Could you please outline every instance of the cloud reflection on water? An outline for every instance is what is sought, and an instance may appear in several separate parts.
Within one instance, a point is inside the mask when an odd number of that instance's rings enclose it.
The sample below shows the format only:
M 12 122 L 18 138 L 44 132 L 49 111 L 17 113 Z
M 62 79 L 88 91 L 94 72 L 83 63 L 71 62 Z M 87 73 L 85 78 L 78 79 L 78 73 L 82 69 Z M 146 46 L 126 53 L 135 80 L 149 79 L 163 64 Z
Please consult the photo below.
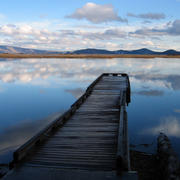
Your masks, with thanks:
M 153 82 L 158 82 L 158 84 L 164 83 L 162 84 L 167 88 L 172 88 L 174 90 L 180 90 L 180 75 L 178 74 L 172 75 L 171 73 L 170 75 L 164 74 L 147 74 L 143 73 L 141 74 L 137 74 L 133 75 L 134 78 L 139 80 L 141 81 L 148 82 L 146 81 Z
M 77 99 L 83 94 L 85 90 L 81 88 L 78 88 L 74 89 L 67 89 L 66 92 L 70 93 Z
M 1 62 L 0 70 L 0 79 L 4 82 L 8 82 L 8 83 L 12 82 L 19 81 L 22 83 L 28 83 L 36 79 L 46 79 L 54 76 L 58 78 L 71 78 L 75 79 L 80 80 L 84 79 L 85 76 L 95 77 L 100 73 L 105 71 L 106 70 L 101 67 L 111 67 L 116 65 L 117 61 L 112 62 L 108 60 L 101 61 L 97 60 L 90 61 L 86 60 L 82 61 L 83 60 L 77 60 L 55 59 L 43 59 L 45 60 L 39 59 L 27 59 L 29 60 L 24 59 L 26 60 L 13 61 L 9 61 Z
M 0 156 L 3 154 L 7 153 L 10 150 L 14 150 L 19 146 L 23 144 L 30 138 L 33 136 L 40 130 L 48 124 L 54 120 L 62 114 L 62 113 L 59 112 L 48 117 L 40 120 L 26 120 L 17 124 L 10 126 L 3 130 L 4 131 L 0 133 Z M 1 164 L 1 160 L 0 162 Z
M 160 90 L 143 90 L 135 92 L 137 94 L 147 96 L 163 96 L 164 94 L 164 92 Z
M 178 60 L 170 64 L 168 63 L 164 63 L 165 60 L 159 59 L 115 59 L 111 60 L 107 59 L 91 59 L 93 60 L 85 59 L 37 59 L 21 59 L 23 60 L 9 61 L 4 61 L 0 62 L 0 80 L 5 83 L 30 83 L 38 86 L 38 83 L 42 83 L 42 80 L 46 81 L 46 86 L 48 82 L 47 79 L 53 77 L 60 79 L 64 78 L 77 81 L 84 81 L 88 79 L 95 79 L 99 75 L 104 72 L 124 72 L 128 73 L 131 77 L 131 82 L 136 81 L 147 82 L 151 83 L 155 85 L 158 84 L 164 86 L 162 87 L 171 88 L 175 90 L 180 90 L 180 76 L 177 67 L 179 67 Z M 170 68 L 173 70 L 170 72 Z M 161 69 L 163 65 L 163 70 Z
M 178 117 L 168 116 L 170 117 L 167 117 L 161 120 L 159 124 L 153 127 L 149 128 L 146 129 L 141 132 L 143 134 L 157 135 L 161 132 L 162 132 L 169 136 L 174 137 L 180 137 L 180 119 L 176 118 Z

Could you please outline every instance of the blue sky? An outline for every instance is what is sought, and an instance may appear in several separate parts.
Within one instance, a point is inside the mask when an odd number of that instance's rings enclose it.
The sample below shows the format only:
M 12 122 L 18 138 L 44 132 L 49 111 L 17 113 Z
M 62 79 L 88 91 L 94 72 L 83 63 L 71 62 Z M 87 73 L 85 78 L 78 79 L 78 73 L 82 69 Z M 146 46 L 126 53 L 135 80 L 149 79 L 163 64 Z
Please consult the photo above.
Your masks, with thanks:
M 122 49 L 136 49 L 144 47 L 156 50 L 161 50 L 172 49 L 180 50 L 180 19 L 179 15 L 180 5 L 180 0 L 153 0 L 149 1 L 145 0 L 96 0 L 92 1 L 82 0 L 68 0 L 64 1 L 54 0 L 15 0 L 17 1 L 7 0 L 1 2 L 0 11 L 0 45 L 10 45 L 31 48 L 58 50 L 73 50 L 83 48 L 103 48 L 111 50 Z

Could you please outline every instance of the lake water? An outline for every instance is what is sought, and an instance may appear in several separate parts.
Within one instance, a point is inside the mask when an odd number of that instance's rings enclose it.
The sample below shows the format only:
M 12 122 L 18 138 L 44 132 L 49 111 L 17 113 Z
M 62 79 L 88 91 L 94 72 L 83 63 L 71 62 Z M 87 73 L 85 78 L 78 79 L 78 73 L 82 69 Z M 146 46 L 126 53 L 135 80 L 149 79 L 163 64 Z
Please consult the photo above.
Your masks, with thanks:
M 131 102 L 127 108 L 128 114 L 128 118 L 130 146 L 133 149 L 154 153 L 156 148 L 156 139 L 159 132 L 165 132 L 170 138 L 177 153 L 180 152 L 180 59 L 162 59 L 158 58 L 152 59 L 123 59 L 118 59 L 8 59 L 0 59 L 0 164 L 7 163 L 12 160 L 12 152 L 26 141 L 46 125 L 69 108 L 72 103 L 82 94 L 88 85 L 102 73 L 107 72 L 115 72 L 128 73 L 130 77 L 131 89 Z

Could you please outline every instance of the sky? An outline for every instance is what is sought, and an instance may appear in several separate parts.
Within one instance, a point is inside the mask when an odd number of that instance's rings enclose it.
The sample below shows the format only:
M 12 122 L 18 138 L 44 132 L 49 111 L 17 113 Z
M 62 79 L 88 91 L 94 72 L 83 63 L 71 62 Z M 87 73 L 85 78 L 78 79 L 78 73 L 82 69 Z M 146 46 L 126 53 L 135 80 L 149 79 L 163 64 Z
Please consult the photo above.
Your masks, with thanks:
M 68 0 L 64 1 L 56 0 L 7 0 L 1 1 L 0 10 L 0 45 L 7 45 L 30 48 L 65 51 L 87 48 L 93 48 L 113 50 L 123 49 L 128 50 L 143 48 L 160 51 L 170 49 L 180 50 L 180 0 L 126 0 L 94 0 L 90 1 L 84 0 Z

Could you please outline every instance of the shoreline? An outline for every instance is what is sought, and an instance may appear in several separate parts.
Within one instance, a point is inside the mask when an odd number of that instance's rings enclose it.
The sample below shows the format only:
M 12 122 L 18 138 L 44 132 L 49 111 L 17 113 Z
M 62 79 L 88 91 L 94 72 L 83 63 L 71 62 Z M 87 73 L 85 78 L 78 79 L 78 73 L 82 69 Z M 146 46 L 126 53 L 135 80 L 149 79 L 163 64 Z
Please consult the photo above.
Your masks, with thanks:
M 123 54 L 118 55 L 114 55 L 106 54 L 107 55 L 101 54 L 0 54 L 0 58 L 94 58 L 92 59 L 98 58 L 105 59 L 110 58 L 108 59 L 119 58 L 151 58 L 180 58 L 180 55 L 121 55 Z

